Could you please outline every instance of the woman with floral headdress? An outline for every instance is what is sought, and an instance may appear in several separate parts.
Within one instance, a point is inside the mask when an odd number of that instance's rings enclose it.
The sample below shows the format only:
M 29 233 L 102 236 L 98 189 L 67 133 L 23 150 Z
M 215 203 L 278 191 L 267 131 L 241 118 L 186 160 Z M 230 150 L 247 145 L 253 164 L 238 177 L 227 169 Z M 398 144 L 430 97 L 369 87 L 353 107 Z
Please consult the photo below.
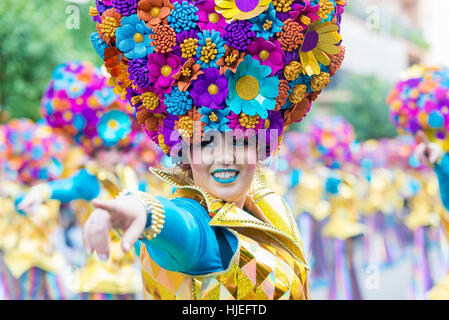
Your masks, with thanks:
M 102 57 L 117 86 L 137 109 L 137 118 L 149 135 L 166 153 L 178 158 L 175 172 L 151 169 L 159 177 L 177 189 L 169 199 L 151 194 L 124 190 L 116 200 L 92 202 L 97 208 L 90 216 L 84 227 L 86 250 L 109 255 L 109 231 L 113 228 L 123 232 L 122 247 L 127 252 L 139 238 L 145 298 L 155 299 L 309 299 L 306 262 L 298 228 L 284 200 L 265 187 L 256 176 L 257 163 L 277 150 L 284 127 L 301 120 L 342 62 L 344 53 L 340 46 L 339 24 L 345 1 L 307 1 L 303 2 L 258 0 L 204 0 L 195 2 L 181 1 L 134 0 L 120 3 L 116 1 L 97 1 L 97 7 L 90 10 L 97 23 L 97 32 L 90 36 L 95 48 Z

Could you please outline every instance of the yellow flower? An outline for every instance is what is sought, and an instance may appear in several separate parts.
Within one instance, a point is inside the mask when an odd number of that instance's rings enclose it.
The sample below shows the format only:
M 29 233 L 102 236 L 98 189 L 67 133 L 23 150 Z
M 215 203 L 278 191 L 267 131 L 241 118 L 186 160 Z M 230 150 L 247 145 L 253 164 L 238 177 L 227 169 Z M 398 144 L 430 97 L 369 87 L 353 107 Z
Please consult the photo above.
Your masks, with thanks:
M 319 62 L 326 66 L 330 65 L 331 61 L 328 55 L 337 55 L 340 51 L 339 44 L 342 38 L 338 32 L 338 26 L 330 22 L 326 22 L 319 24 L 319 19 L 310 25 L 304 37 L 304 41 L 299 51 L 300 58 L 303 68 L 303 73 L 306 73 L 311 76 L 321 73 Z
M 311 86 L 313 91 L 319 91 L 326 87 L 330 82 L 330 74 L 328 73 L 322 72 L 318 75 L 313 76 L 313 77 L 311 81 Z
M 272 0 L 215 0 L 216 5 L 215 10 L 219 13 L 221 13 L 226 20 L 228 22 L 232 20 L 247 20 L 257 16 L 266 10 L 267 10 Z

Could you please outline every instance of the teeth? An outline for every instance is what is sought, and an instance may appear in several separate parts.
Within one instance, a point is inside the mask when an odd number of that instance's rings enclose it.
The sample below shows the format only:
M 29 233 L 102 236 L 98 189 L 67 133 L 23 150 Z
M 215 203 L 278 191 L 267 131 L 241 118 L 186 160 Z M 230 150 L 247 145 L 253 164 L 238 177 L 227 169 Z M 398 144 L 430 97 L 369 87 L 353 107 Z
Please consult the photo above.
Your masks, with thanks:
M 237 174 L 237 172 L 233 171 L 221 171 L 219 172 L 213 173 L 213 176 L 219 179 L 229 179 L 235 177 Z

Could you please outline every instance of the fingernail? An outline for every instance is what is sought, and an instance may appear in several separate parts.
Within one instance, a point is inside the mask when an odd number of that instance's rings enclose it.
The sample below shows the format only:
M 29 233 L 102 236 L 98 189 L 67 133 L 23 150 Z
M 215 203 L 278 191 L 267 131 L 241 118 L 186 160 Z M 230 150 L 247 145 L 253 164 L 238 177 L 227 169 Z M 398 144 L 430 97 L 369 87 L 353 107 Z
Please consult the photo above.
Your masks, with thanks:
M 106 254 L 99 254 L 98 256 L 100 260 L 100 261 L 105 262 L 109 259 L 108 258 Z

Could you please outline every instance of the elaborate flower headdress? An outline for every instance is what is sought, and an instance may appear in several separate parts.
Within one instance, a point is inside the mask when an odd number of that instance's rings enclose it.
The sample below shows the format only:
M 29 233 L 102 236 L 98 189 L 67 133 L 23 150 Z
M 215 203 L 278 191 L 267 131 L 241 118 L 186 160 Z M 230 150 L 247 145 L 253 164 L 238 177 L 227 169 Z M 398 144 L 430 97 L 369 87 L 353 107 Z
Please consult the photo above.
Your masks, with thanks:
M 398 129 L 399 133 L 406 133 L 415 134 L 422 129 L 430 140 L 439 143 L 447 151 L 449 151 L 449 69 L 441 68 L 428 67 L 421 65 L 415 65 L 408 70 L 402 80 L 398 82 L 388 97 L 387 102 L 390 107 L 390 118 L 392 122 Z
M 128 104 L 124 103 L 108 84 L 108 78 L 102 70 L 86 62 L 68 62 L 60 65 L 54 70 L 50 84 L 43 97 L 41 105 L 42 113 L 48 124 L 59 132 L 71 137 L 78 144 L 84 147 L 88 153 L 104 146 L 110 146 L 131 147 L 132 138 L 135 133 L 132 127 L 134 110 Z
M 310 125 L 307 130 L 311 140 L 311 147 L 317 158 L 330 168 L 339 168 L 344 163 L 353 161 L 355 152 L 353 152 L 357 147 L 358 145 L 352 125 L 340 116 L 325 117 L 321 116 L 315 119 Z
M 97 32 L 91 35 L 91 41 L 95 50 L 105 60 L 105 65 L 115 84 L 115 90 L 123 94 L 137 110 L 137 119 L 152 140 L 158 144 L 165 153 L 169 153 L 181 139 L 188 142 L 203 135 L 210 130 L 232 133 L 236 136 L 249 135 L 259 129 L 268 129 L 280 138 L 284 127 L 302 120 L 309 110 L 312 102 L 327 85 L 342 63 L 344 56 L 339 27 L 346 0 L 199 0 L 195 1 L 167 0 L 96 0 L 96 8 L 91 7 L 90 12 L 96 22 Z M 272 135 L 267 135 L 267 144 L 274 140 Z
M 10 180 L 19 180 L 24 183 L 28 183 L 35 180 L 49 180 L 57 178 L 62 174 L 62 163 L 69 147 L 67 140 L 62 136 L 55 133 L 50 126 L 39 123 L 34 123 L 28 119 L 13 119 L 8 123 L 0 126 L 0 142 L 2 142 L 1 151 L 2 159 L 0 163 L 3 178 Z

